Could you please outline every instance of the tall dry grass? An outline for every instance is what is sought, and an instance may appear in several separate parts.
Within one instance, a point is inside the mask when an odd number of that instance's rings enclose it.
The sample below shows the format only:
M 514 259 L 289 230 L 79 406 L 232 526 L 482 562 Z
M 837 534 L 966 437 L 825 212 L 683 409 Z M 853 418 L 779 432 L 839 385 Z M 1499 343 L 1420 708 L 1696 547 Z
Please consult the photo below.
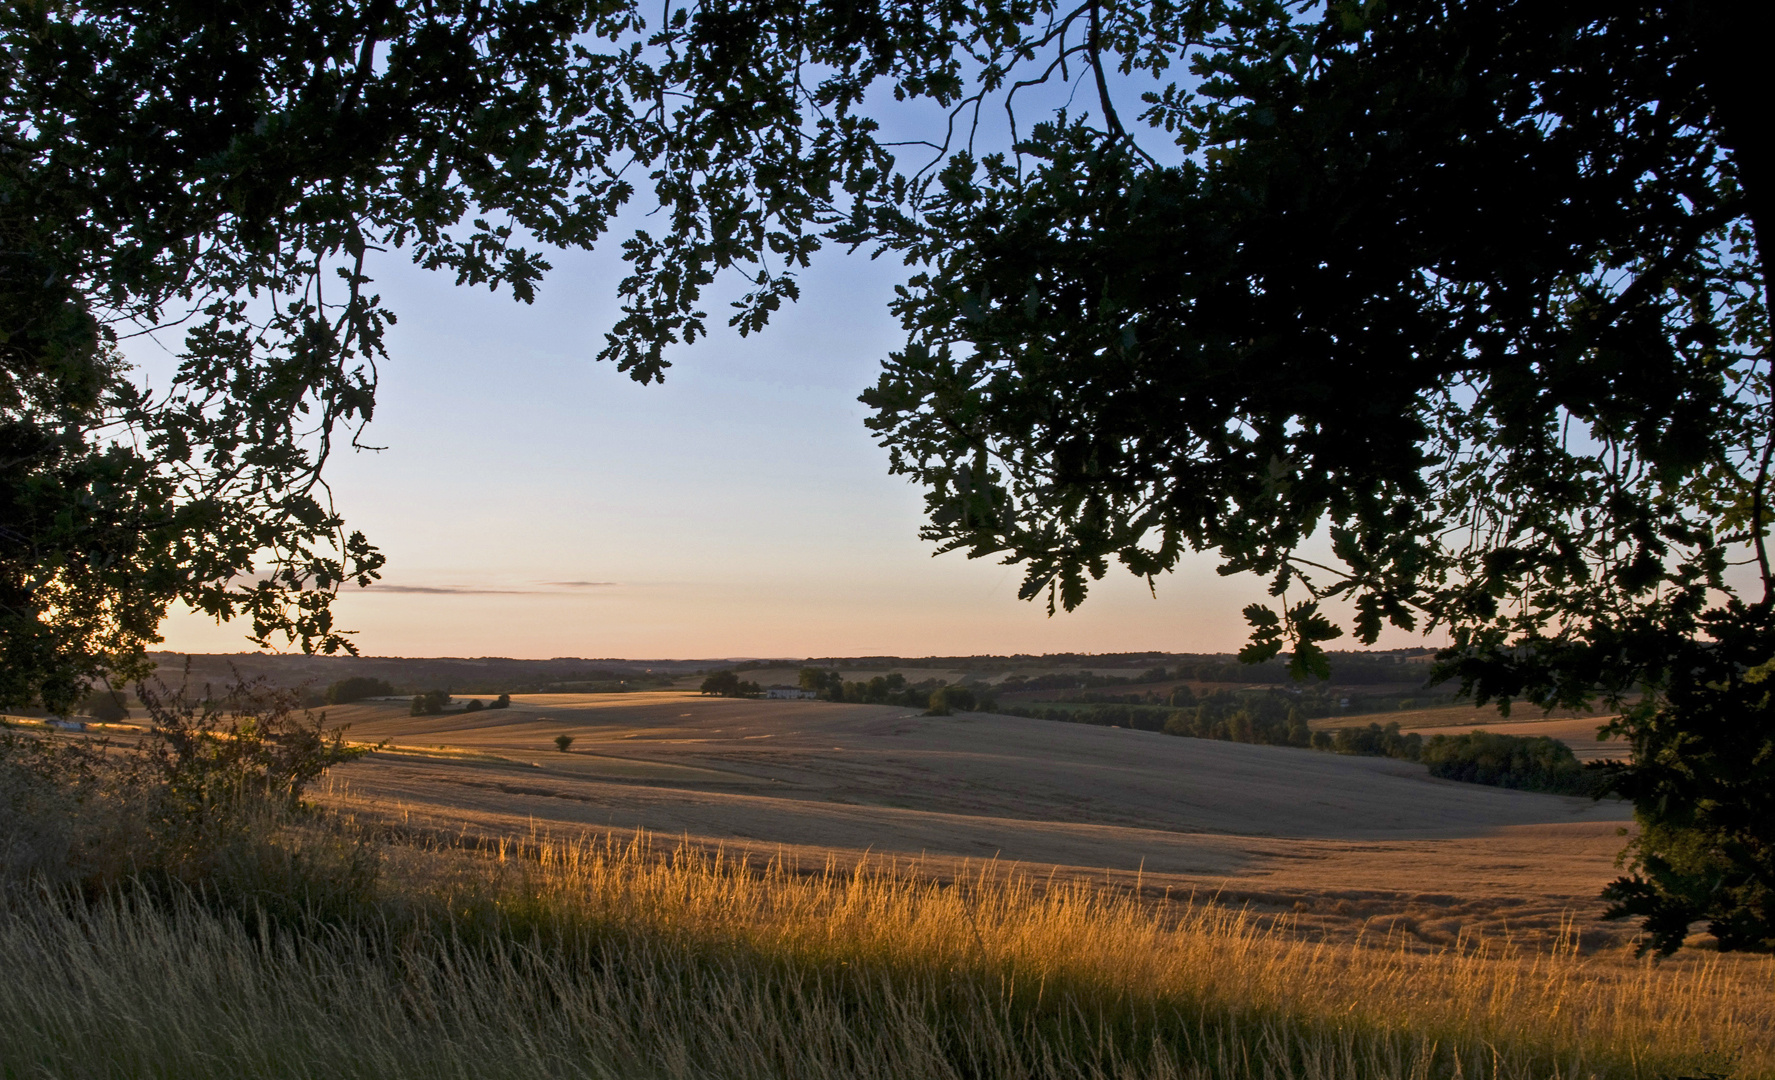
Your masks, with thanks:
M 804 873 L 780 862 L 761 869 L 698 850 L 587 842 L 538 845 L 485 857 L 449 850 L 393 850 L 370 918 L 254 919 L 188 899 L 15 902 L 0 923 L 0 1068 L 6 1076 L 429 1076 L 902 1078 L 1123 1077 L 1775 1077 L 1775 960 L 1699 955 L 1663 963 L 1474 941 L 1434 954 L 1395 941 L 1313 942 L 1211 904 L 1158 904 L 1087 885 L 1023 880 L 989 866 L 963 882 L 937 883 L 883 861 L 857 871 Z

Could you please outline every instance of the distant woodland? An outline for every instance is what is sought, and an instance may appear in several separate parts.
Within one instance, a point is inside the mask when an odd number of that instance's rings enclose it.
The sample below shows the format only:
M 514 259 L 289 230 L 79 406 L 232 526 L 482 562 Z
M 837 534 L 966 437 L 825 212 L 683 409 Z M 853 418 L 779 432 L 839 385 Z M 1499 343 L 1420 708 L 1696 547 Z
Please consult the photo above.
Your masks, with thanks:
M 1286 656 L 1253 666 L 1225 654 L 1119 653 L 905 658 L 894 656 L 757 661 L 691 660 L 327 657 L 258 654 L 200 655 L 156 654 L 159 676 L 169 683 L 228 685 L 237 676 L 300 692 L 310 705 L 339 704 L 375 697 L 409 697 L 414 715 L 504 707 L 511 693 L 615 693 L 678 688 L 734 697 L 758 697 L 774 686 L 795 686 L 828 701 L 916 708 L 936 715 L 983 710 L 1041 720 L 1164 732 L 1169 735 L 1425 762 L 1434 775 L 1471 782 L 1568 794 L 1592 794 L 1598 785 L 1561 742 L 1504 735 L 1434 736 L 1427 740 L 1392 723 L 1314 731 L 1307 721 L 1330 716 L 1358 716 L 1453 703 L 1453 691 L 1428 685 L 1432 653 L 1426 649 L 1332 653 L 1329 679 L 1294 680 Z
M 167 652 L 149 654 L 159 679 L 176 684 L 188 669 L 192 682 L 223 684 L 237 675 L 324 696 L 327 686 L 348 678 L 381 680 L 397 695 L 443 688 L 465 694 L 617 692 L 696 687 L 711 673 L 734 669 L 762 686 L 798 685 L 802 668 L 836 671 L 840 683 L 911 671 L 948 673 L 942 685 L 990 686 L 1001 702 L 1059 699 L 1111 704 L 1169 704 L 1180 686 L 1221 683 L 1229 687 L 1271 686 L 1296 688 L 1310 701 L 1347 699 L 1346 686 L 1377 702 L 1452 696 L 1424 688 L 1432 652 L 1426 648 L 1388 651 L 1332 653 L 1331 678 L 1297 683 L 1288 674 L 1286 657 L 1255 665 L 1241 664 L 1233 654 L 1135 653 L 899 657 L 887 656 L 752 660 L 724 658 L 675 660 L 562 657 L 549 659 L 363 657 L 252 653 L 187 655 Z

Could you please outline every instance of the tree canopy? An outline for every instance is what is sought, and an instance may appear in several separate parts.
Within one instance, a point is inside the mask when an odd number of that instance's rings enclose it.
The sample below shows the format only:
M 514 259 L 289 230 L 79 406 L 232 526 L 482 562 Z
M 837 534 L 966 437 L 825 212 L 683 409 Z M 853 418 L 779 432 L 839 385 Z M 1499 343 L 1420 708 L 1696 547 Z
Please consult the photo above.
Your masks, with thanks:
M 905 258 L 909 273 L 893 304 L 908 338 L 864 397 L 893 467 L 927 489 L 928 537 L 942 547 L 1025 565 L 1024 596 L 1074 608 L 1114 561 L 1151 580 L 1192 550 L 1218 551 L 1224 572 L 1263 574 L 1276 601 L 1250 608 L 1253 661 L 1288 651 L 1299 673 L 1322 671 L 1339 601 L 1361 642 L 1392 626 L 1450 634 L 1440 670 L 1481 699 L 1617 706 L 1636 755 L 1614 778 L 1642 813 L 1633 871 L 1612 894 L 1668 950 L 1701 918 L 1723 947 L 1775 949 L 1775 720 L 1765 686 L 1775 591 L 1765 544 L 1771 454 L 1767 144 L 1754 44 L 1725 2 L 1583 3 L 947 0 L 937 3 L 708 0 L 660 9 L 565 0 L 297 0 L 269 7 L 227 1 L 35 0 L 0 11 L 0 318 L 3 700 L 71 701 L 99 670 L 128 674 L 174 599 L 316 650 L 349 648 L 327 605 L 342 581 L 371 581 L 382 558 L 326 498 L 323 465 L 371 416 L 388 312 L 366 271 L 386 251 L 528 301 L 547 269 L 546 248 L 592 246 L 629 201 L 660 208 L 659 225 L 624 240 L 623 314 L 598 353 L 644 383 L 664 376 L 668 347 L 706 334 L 703 292 L 725 271 L 743 283 L 728 323 L 749 334 L 798 293 L 797 275 L 826 243 Z M 120 341 L 147 332 L 179 336 L 177 376 L 152 393 L 123 366 Z M 905 138 L 884 135 L 922 105 L 937 121 Z

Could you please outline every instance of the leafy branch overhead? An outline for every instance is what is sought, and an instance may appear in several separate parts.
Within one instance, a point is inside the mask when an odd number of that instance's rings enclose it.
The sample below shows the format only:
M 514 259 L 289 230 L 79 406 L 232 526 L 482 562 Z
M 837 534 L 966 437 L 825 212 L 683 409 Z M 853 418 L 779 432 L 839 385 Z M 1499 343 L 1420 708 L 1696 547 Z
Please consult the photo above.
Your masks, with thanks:
M 376 576 L 382 555 L 346 527 L 321 478 L 329 456 L 371 420 L 390 312 L 370 277 L 391 256 L 531 300 L 556 249 L 593 247 L 624 215 L 622 313 L 597 352 L 643 383 L 663 378 L 670 349 L 709 333 L 704 291 L 732 278 L 731 327 L 761 331 L 824 244 L 903 258 L 908 272 L 891 305 L 907 336 L 863 398 L 892 468 L 925 488 L 931 542 L 1025 566 L 1022 596 L 1071 610 L 1114 563 L 1151 582 L 1194 550 L 1269 581 L 1272 601 L 1251 608 L 1250 659 L 1290 651 L 1298 675 L 1323 674 L 1323 643 L 1346 629 L 1370 643 L 1388 627 L 1448 635 L 1440 672 L 1482 700 L 1619 707 L 1636 756 L 1616 777 L 1643 814 L 1634 872 L 1617 899 L 1669 948 L 1700 918 L 1730 947 L 1775 947 L 1775 836 L 1751 789 L 1775 790 L 1769 694 L 1743 674 L 1775 658 L 1770 559 L 1769 155 L 1757 41 L 1722 0 L 1662 4 L 1159 2 L 705 0 L 655 9 L 577 0 L 301 0 L 271 7 L 231 1 L 33 0 L 0 8 L 0 626 L 0 701 L 72 702 L 101 671 L 129 678 L 170 603 L 252 621 L 254 637 L 328 651 L 351 647 L 329 612 L 335 590 Z M 120 359 L 130 335 L 152 334 L 178 353 L 178 374 L 151 393 Z M 1750 763 L 1724 787 L 1685 764 L 1698 731 L 1719 760 Z
M 620 246 L 633 271 L 621 286 L 624 313 L 599 352 L 643 383 L 663 378 L 667 348 L 707 333 L 702 291 L 727 270 L 748 284 L 728 322 L 749 334 L 798 293 L 797 275 L 824 240 L 847 228 L 905 222 L 924 181 L 901 174 L 862 103 L 885 84 L 897 95 L 961 107 L 973 82 L 998 88 L 1033 42 L 1043 8 L 999 3 L 859 8 L 714 3 L 652 10 L 578 0 L 303 0 L 290 4 L 36 0 L 0 10 L 0 394 L 5 531 L 0 540 L 6 661 L 0 700 L 66 706 L 100 671 L 128 680 L 166 607 L 178 600 L 219 618 L 250 618 L 253 639 L 330 652 L 352 647 L 332 620 L 329 600 L 342 583 L 373 581 L 383 557 L 335 511 L 322 475 L 329 457 L 374 417 L 378 365 L 394 318 L 369 274 L 390 253 L 529 302 L 548 269 L 547 249 L 594 246 L 632 199 L 659 211 Z M 121 355 L 144 334 L 177 355 L 177 373 L 150 392 Z M 1129 28 L 1092 18 L 1111 37 Z

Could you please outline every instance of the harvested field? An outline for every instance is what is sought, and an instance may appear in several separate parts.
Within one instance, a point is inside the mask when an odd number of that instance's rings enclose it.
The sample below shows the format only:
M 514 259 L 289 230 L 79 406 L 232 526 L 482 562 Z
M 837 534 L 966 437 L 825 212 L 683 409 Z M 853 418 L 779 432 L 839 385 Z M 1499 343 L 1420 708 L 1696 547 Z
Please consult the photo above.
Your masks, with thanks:
M 1503 790 L 1432 779 L 1416 764 L 978 714 L 936 719 L 902 708 L 803 701 L 726 700 L 665 691 L 619 695 L 540 695 L 515 697 L 510 710 L 410 718 L 403 703 L 367 703 L 329 710 L 359 741 L 388 741 L 388 749 L 334 775 L 330 798 L 344 806 L 425 829 L 496 836 L 644 831 L 819 864 L 876 853 L 920 859 L 923 873 L 945 878 L 989 858 L 1031 873 L 1103 880 L 1157 893 L 1215 892 L 1340 933 L 1397 929 L 1427 943 L 1447 943 L 1463 932 L 1545 935 L 1575 916 L 1587 944 L 1618 938 L 1625 930 L 1596 923 L 1596 892 L 1610 877 L 1630 814 L 1624 804 Z M 575 739 L 568 754 L 552 746 L 562 733 Z

